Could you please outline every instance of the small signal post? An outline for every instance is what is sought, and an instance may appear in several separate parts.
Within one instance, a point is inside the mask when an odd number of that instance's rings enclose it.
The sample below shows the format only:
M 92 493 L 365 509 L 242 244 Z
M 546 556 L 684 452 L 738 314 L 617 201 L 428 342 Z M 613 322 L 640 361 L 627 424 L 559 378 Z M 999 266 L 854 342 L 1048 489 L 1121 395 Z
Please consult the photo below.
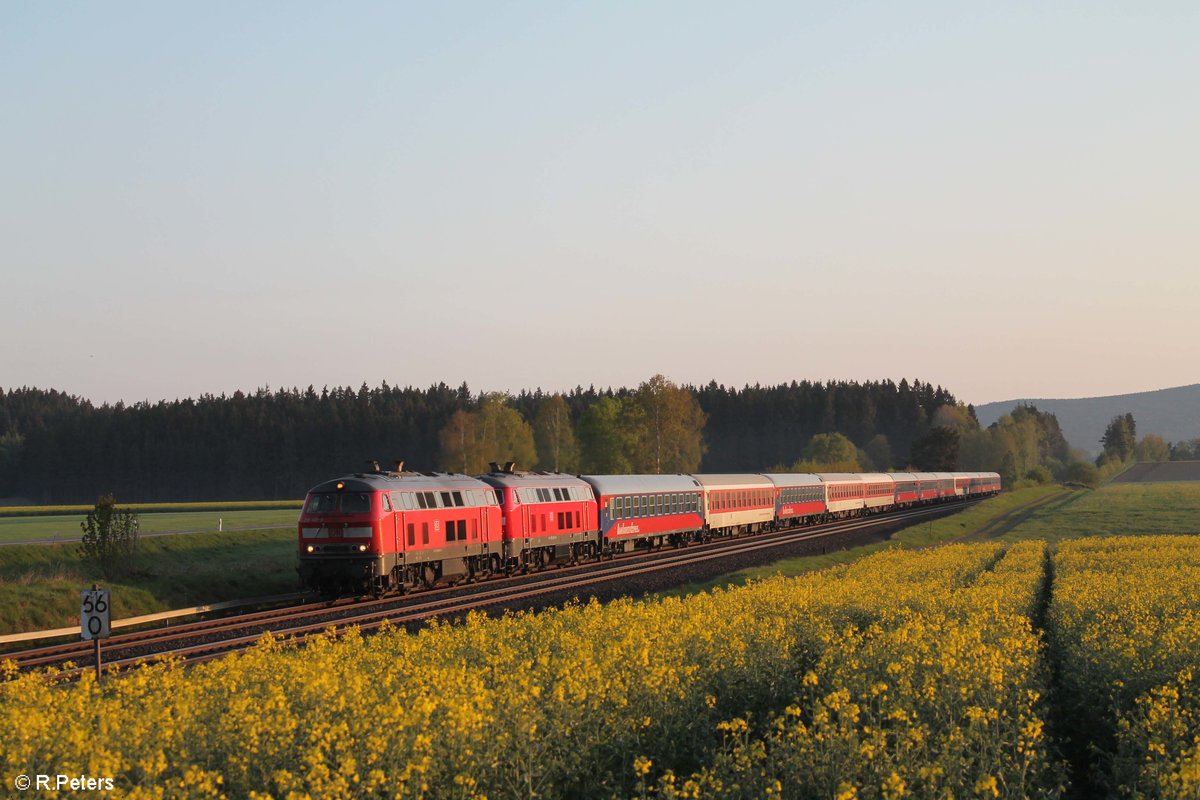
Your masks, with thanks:
M 80 619 L 82 640 L 93 640 L 97 680 L 102 680 L 101 639 L 110 637 L 110 617 L 111 613 L 110 590 L 98 588 L 94 583 L 91 590 L 81 590 L 81 610 Z

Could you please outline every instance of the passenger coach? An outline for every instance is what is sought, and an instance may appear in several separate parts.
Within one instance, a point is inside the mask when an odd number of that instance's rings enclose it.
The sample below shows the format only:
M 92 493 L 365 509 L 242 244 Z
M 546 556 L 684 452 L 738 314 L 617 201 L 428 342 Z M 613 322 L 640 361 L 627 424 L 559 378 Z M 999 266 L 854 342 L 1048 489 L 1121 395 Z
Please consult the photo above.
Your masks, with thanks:
M 824 516 L 826 511 L 824 486 L 816 475 L 808 474 L 766 474 L 764 475 L 775 487 L 775 518 L 778 525 L 785 527 L 815 522 Z
M 775 484 L 762 474 L 707 474 L 691 476 L 703 487 L 704 495 L 705 523 L 709 533 L 721 535 L 728 534 L 753 533 L 772 526 L 774 520 L 775 502 Z
M 699 538 L 704 525 L 702 510 L 702 487 L 695 477 L 684 475 L 584 475 L 580 478 L 590 486 L 597 500 L 604 553 L 629 551 L 639 544 L 645 546 L 678 545 Z

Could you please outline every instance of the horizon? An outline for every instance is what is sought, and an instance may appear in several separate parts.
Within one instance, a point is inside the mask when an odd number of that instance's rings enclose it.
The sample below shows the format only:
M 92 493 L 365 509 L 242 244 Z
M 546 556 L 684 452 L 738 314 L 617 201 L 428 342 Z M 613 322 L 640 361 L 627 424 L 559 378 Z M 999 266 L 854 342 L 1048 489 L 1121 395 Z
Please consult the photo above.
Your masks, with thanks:
M 817 8 L 770 2 L 755 5 L 411 6 L 368 2 L 345 10 L 304 3 L 185 7 L 123 1 L 111 4 L 9 5 L 0 10 L 0 100 L 6 109 L 0 237 L 9 307 L 0 324 L 0 384 L 55 387 L 99 403 L 242 392 L 248 386 L 431 385 L 447 378 L 511 392 L 527 386 L 634 385 L 659 371 L 679 383 L 761 384 L 926 375 L 976 406 L 1012 397 L 1087 398 L 1192 384 L 1197 354 L 1194 188 L 1200 181 L 1200 105 L 1189 103 L 1200 56 L 1193 42 L 1200 6 L 1179 2 L 1146 7 L 963 7 L 948 3 Z

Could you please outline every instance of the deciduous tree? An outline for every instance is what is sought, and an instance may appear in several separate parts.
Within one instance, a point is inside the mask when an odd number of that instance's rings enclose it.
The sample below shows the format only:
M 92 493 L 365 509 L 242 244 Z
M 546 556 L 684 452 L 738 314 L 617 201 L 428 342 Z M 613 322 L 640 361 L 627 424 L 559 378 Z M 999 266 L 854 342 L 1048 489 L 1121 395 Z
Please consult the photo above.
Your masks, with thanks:
M 1137 461 L 1150 462 L 1158 462 L 1169 461 L 1171 456 L 1171 449 L 1162 437 L 1156 434 L 1146 434 L 1134 448 L 1134 457 Z
M 950 427 L 939 426 L 931 428 L 927 434 L 916 441 L 912 447 L 911 461 L 920 471 L 954 471 L 958 462 L 960 435 L 958 430 Z
M 579 466 L 579 447 L 571 421 L 570 411 L 562 395 L 557 393 L 543 399 L 539 405 L 534 426 L 534 432 L 536 448 L 539 455 L 538 468 L 562 472 L 576 472 Z
M 1136 439 L 1136 425 L 1132 413 L 1113 417 L 1101 439 L 1104 449 L 1104 453 L 1109 456 L 1109 460 L 1116 459 L 1120 461 L 1127 461 L 1133 455 Z
M 675 385 L 659 373 L 640 386 L 635 396 L 642 411 L 640 445 L 634 465 L 636 469 L 652 473 L 690 473 L 698 469 L 703 453 L 703 430 L 706 418 L 692 393 Z
M 642 407 L 631 397 L 620 399 L 605 395 L 587 408 L 581 416 L 578 428 L 583 472 L 597 474 L 627 474 L 632 472 L 641 423 Z

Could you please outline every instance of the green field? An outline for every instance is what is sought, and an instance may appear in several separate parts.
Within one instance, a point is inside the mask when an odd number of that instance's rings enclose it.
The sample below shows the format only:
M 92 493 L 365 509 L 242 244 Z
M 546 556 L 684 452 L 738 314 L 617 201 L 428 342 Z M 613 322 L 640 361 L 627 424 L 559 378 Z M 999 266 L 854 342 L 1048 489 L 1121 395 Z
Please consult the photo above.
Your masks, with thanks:
M 1001 538 L 1011 540 L 1032 538 L 1054 540 L 1098 535 L 1200 534 L 1200 482 L 1183 483 L 1109 484 L 1093 491 L 1078 491 L 1065 503 L 1052 505 L 1035 511 L 1012 530 L 1005 532 Z
M 295 528 L 290 526 L 271 530 L 196 534 L 142 539 L 128 575 L 109 582 L 96 569 L 80 561 L 77 544 L 39 545 L 16 545 L 0 547 L 0 633 L 58 628 L 78 623 L 79 590 L 95 582 L 113 589 L 113 619 L 214 602 L 297 591 Z
M 299 514 L 299 509 L 249 509 L 224 507 L 201 511 L 139 513 L 141 533 L 158 533 L 176 531 L 217 531 L 221 520 L 225 529 L 259 527 L 268 528 L 294 526 Z M 81 534 L 80 524 L 85 517 L 84 513 L 52 516 L 0 516 L 0 543 L 60 539 L 78 539 Z

